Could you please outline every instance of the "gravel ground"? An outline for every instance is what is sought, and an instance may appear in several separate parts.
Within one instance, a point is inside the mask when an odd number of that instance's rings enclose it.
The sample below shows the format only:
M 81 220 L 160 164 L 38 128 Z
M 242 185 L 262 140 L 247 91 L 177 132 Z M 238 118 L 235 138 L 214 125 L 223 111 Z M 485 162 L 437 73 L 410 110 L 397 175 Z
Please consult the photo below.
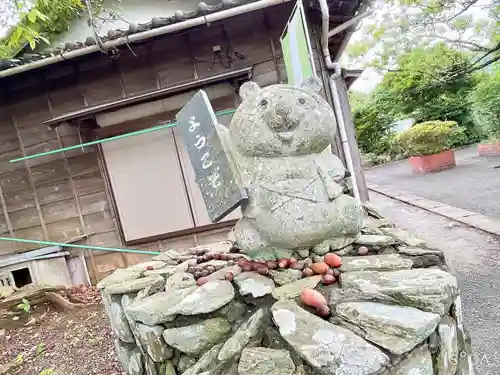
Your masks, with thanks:
M 427 245 L 444 250 L 448 264 L 459 281 L 461 289 L 467 327 L 471 335 L 476 367 L 479 374 L 484 375 L 500 375 L 500 238 L 479 231 L 440 216 L 383 196 L 370 191 L 371 202 L 392 221 L 399 227 L 404 228 L 427 241 Z
M 112 336 L 107 317 L 101 305 L 98 304 L 63 313 L 52 311 L 35 311 L 23 317 L 17 321 L 13 321 L 11 317 L 0 320 L 0 374 L 2 365 L 18 359 L 20 365 L 7 374 L 25 375 L 124 375 L 115 355 Z M 25 325 L 29 320 L 36 319 L 36 323 L 31 325 Z
M 493 168 L 500 165 L 500 157 L 478 157 L 476 153 L 476 145 L 468 148 L 455 151 L 457 167 L 436 173 L 413 175 L 408 161 L 404 160 L 396 163 L 380 166 L 365 170 L 365 176 L 367 181 L 407 191 L 414 194 L 443 203 L 469 210 L 481 214 L 494 217 L 500 217 L 500 201 L 499 197 L 500 181 L 500 168 Z

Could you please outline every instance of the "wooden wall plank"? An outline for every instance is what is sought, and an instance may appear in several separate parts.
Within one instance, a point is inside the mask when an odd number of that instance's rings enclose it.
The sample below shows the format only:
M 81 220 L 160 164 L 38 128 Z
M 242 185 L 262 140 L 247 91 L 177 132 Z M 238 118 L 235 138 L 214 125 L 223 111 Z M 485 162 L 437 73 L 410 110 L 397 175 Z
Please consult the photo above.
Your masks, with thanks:
M 67 200 L 51 203 L 41 206 L 43 216 L 46 223 L 52 223 L 78 217 L 75 199 L 73 198 Z
M 61 180 L 59 181 L 51 182 L 47 184 L 36 187 L 37 192 L 39 199 L 40 204 L 42 205 L 63 200 L 68 199 L 74 197 L 68 180 Z
M 85 233 L 102 233 L 116 230 L 115 229 L 115 224 L 114 224 L 111 212 L 108 210 L 103 211 L 83 216 L 83 218 L 85 225 Z
M 11 172 L 18 169 L 24 168 L 24 164 L 21 162 L 14 163 L 10 163 L 10 160 L 22 157 L 23 155 L 22 151 L 19 149 L 11 151 L 0 154 L 0 174 Z
M 80 195 L 79 200 L 83 216 L 84 215 L 87 215 L 100 212 L 109 211 L 109 205 L 106 196 L 105 191 L 81 196 Z
M 49 88 L 49 97 L 51 105 L 51 113 L 54 117 L 80 109 L 84 107 L 85 103 L 82 91 L 78 87 L 79 84 L 75 76 L 72 84 L 65 83 L 64 85 L 58 85 L 55 81 Z
M 230 53 L 230 49 L 224 34 L 223 28 L 219 25 L 200 29 L 192 32 L 188 34 L 189 44 L 191 48 L 191 54 L 199 77 L 202 78 L 231 70 L 231 61 L 228 57 L 228 53 Z M 216 56 L 213 51 L 213 46 L 218 45 L 222 48 L 220 55 Z
M 34 196 L 33 190 L 30 186 L 28 189 L 12 192 L 4 193 L 4 197 L 7 210 L 7 212 L 12 212 L 32 207 L 36 207 L 36 204 Z
M 59 149 L 60 148 L 58 140 L 54 139 L 46 142 L 38 143 L 28 146 L 24 148 L 26 155 L 33 155 L 41 153 Z M 28 167 L 34 167 L 40 165 L 49 163 L 53 161 L 62 159 L 62 153 L 56 153 L 54 154 L 48 155 L 41 157 L 26 160 Z
M 100 192 L 105 192 L 105 187 L 104 180 L 99 172 L 95 172 L 83 175 L 78 175 L 73 178 L 73 184 L 77 195 L 80 196 Z
M 38 219 L 39 223 L 44 231 L 44 238 L 48 240 L 48 234 L 45 225 L 44 219 L 38 199 L 31 171 L 29 162 L 26 160 L 22 162 L 26 167 L 30 184 L 32 191 L 32 195 L 36 206 L 36 210 L 38 214 Z M 19 127 L 18 118 L 20 117 L 22 118 L 24 114 L 19 114 L 14 110 L 12 118 L 13 123 L 16 129 L 20 144 L 23 157 L 28 155 L 20 133 L 22 128 Z M 39 96 L 44 99 L 43 103 L 37 103 L 38 107 L 34 108 L 35 112 L 38 109 L 45 111 L 49 111 L 49 103 L 45 94 Z M 30 227 L 34 225 L 30 220 L 26 220 L 20 225 L 26 225 L 26 227 Z M 13 215 L 9 215 L 11 217 L 11 221 Z M 12 225 L 14 229 L 14 225 L 12 224 Z
M 80 73 L 79 80 L 84 93 L 87 105 L 91 106 L 103 103 L 115 101 L 123 97 L 121 83 L 119 75 L 116 72 L 116 68 L 113 61 L 108 61 L 108 63 L 102 66 L 97 70 L 85 70 Z
M 68 178 L 68 173 L 65 168 L 65 164 L 63 159 L 59 159 L 54 161 L 42 164 L 36 166 L 31 168 L 31 173 L 33 182 L 35 186 L 66 179 Z
M 193 80 L 194 76 L 192 67 L 192 63 L 189 51 L 186 43 L 186 39 L 184 35 L 171 36 L 167 39 L 162 39 L 151 42 L 150 62 L 158 77 L 160 87 L 167 87 Z M 175 45 L 175 49 L 170 47 Z
M 13 172 L 2 174 L 0 176 L 0 186 L 3 192 L 9 192 L 21 190 L 28 188 L 30 185 L 28 174 L 26 168 L 22 168 L 17 170 Z
M 9 233 L 9 228 L 5 215 L 2 213 L 0 213 L 0 235 L 2 235 L 2 236 Z
M 41 240 L 41 241 L 45 240 L 45 233 L 44 229 L 40 226 L 33 227 L 17 230 L 15 232 L 15 236 L 13 237 L 24 239 L 37 240 Z M 18 252 L 26 251 L 35 249 L 43 246 L 36 244 L 22 243 L 16 242 L 12 243 L 13 251 Z
M 89 237 L 89 244 L 95 246 L 105 247 L 109 247 L 122 248 L 123 246 L 116 231 L 108 231 L 110 232 L 100 233 Z
M 126 96 L 130 96 L 155 90 L 158 88 L 157 83 L 157 77 L 154 70 L 149 61 L 149 49 L 147 45 L 137 45 L 132 47 L 134 53 L 128 50 L 121 54 L 118 62 L 121 74 L 122 83 Z
M 67 158 L 70 173 L 73 177 L 81 175 L 85 175 L 94 173 L 99 172 L 99 170 L 97 158 L 97 154 L 94 152 L 87 153 L 81 154 Z
M 27 147 L 55 140 L 57 140 L 56 132 L 48 127 L 49 126 L 40 125 L 39 126 L 35 126 L 27 128 L 20 128 L 19 133 L 24 146 L 27 150 Z M 28 155 L 31 153 L 27 151 Z
M 9 213 L 9 217 L 11 221 L 12 227 L 14 231 L 18 231 L 17 230 L 41 225 L 41 222 L 38 209 L 35 207 L 25 209 L 16 211 Z
M 84 234 L 80 226 L 79 218 L 74 218 L 72 219 L 65 220 L 52 223 L 46 225 L 50 241 L 63 242 L 73 239 Z
M 0 107 L 0 154 L 5 152 L 18 150 L 20 149 L 20 145 L 15 127 L 12 125 L 11 120 L 7 115 L 7 111 L 4 107 Z
M 51 117 L 45 95 L 37 95 L 30 98 L 21 101 L 17 101 L 13 106 L 16 125 L 19 129 L 30 127 L 38 126 L 42 124 L 42 122 L 50 118 Z

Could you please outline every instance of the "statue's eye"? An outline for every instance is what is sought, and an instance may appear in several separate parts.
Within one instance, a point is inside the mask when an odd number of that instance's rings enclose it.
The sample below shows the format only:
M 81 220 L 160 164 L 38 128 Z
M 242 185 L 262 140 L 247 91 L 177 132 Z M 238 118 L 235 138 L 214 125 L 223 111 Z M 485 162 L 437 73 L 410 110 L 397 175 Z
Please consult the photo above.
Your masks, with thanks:
M 262 108 L 266 108 L 268 104 L 268 101 L 266 99 L 262 99 L 259 104 Z
M 297 102 L 298 102 L 299 105 L 304 105 L 306 104 L 306 100 L 303 98 L 298 98 Z

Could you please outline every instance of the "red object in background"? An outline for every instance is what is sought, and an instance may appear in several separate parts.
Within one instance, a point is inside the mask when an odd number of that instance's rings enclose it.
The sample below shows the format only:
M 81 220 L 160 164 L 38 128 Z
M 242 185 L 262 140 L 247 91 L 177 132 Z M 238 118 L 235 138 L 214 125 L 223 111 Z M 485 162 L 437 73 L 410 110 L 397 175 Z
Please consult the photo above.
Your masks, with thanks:
M 440 171 L 444 169 L 450 168 L 456 166 L 455 158 L 453 149 L 436 154 L 422 156 L 412 157 L 409 158 L 410 165 L 411 163 L 413 173 L 420 174 Z
M 479 157 L 480 156 L 500 156 L 500 142 L 496 142 L 498 143 L 485 144 L 481 144 L 477 145 L 477 149 Z

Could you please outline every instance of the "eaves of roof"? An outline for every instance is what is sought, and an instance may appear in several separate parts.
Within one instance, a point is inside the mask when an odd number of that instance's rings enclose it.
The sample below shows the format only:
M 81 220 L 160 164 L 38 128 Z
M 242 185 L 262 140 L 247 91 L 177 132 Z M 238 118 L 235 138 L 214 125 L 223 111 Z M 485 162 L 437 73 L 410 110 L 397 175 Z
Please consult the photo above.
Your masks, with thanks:
M 75 43 L 66 43 L 63 48 L 49 49 L 39 53 L 27 53 L 15 58 L 0 60 L 0 79 L 34 69 L 40 68 L 57 62 L 71 59 L 94 52 L 105 51 L 112 53 L 117 46 L 148 39 L 159 35 L 168 34 L 180 30 L 207 24 L 242 13 L 261 9 L 287 2 L 292 0 L 220 0 L 218 1 L 210 1 L 210 5 L 205 2 L 200 2 L 196 10 L 188 12 L 180 10 L 168 17 L 155 17 L 149 22 L 142 24 L 130 24 L 128 29 L 111 30 L 104 36 L 100 37 L 99 45 L 93 36 L 89 36 L 83 41 Z

